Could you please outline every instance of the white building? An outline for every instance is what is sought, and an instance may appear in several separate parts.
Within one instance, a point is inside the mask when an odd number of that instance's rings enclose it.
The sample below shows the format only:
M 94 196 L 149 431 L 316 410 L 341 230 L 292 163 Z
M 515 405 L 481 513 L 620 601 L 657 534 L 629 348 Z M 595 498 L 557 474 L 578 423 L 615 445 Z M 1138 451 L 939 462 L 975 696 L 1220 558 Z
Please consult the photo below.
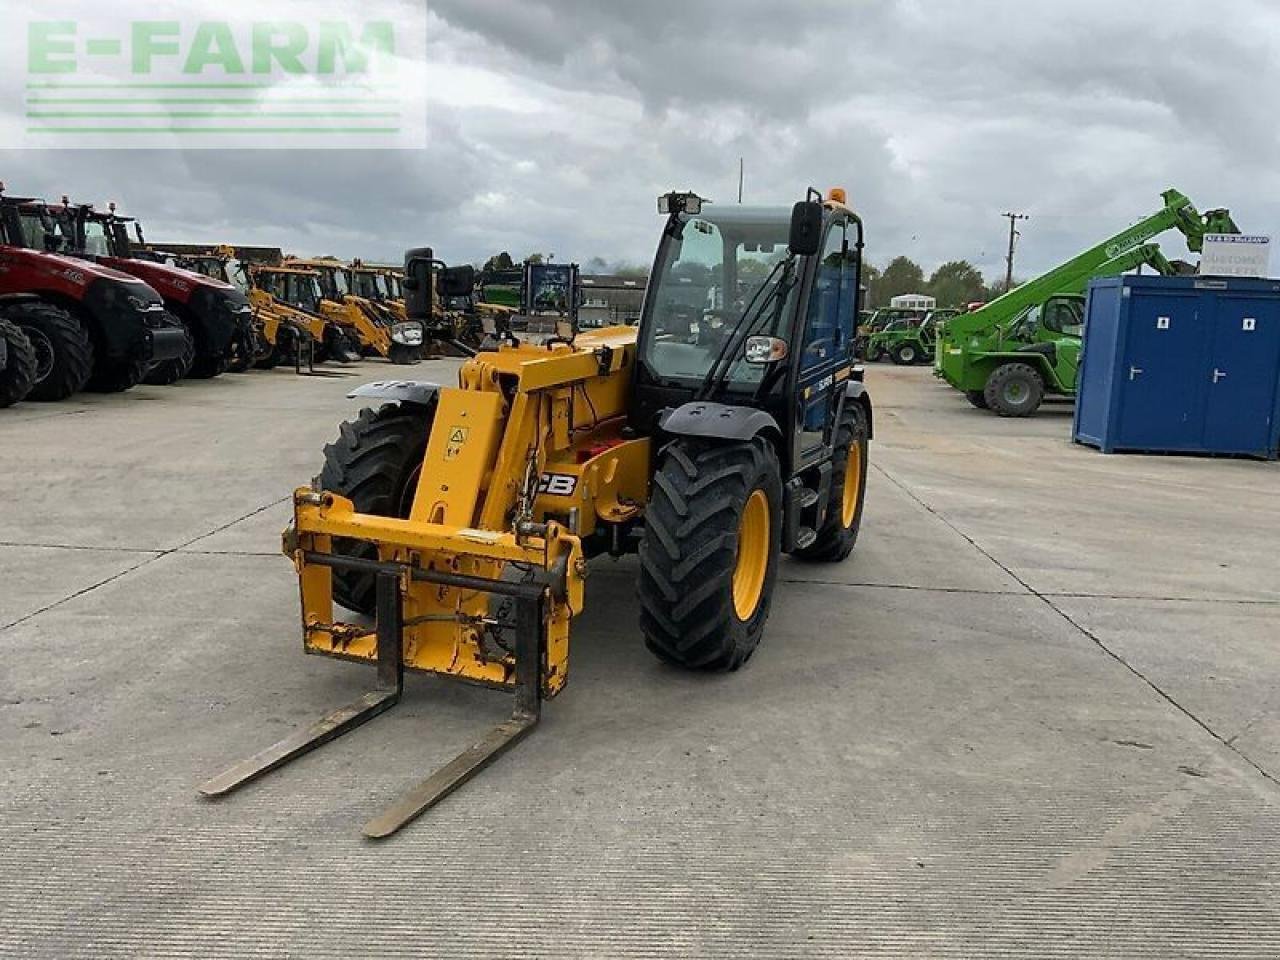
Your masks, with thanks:
M 904 294 L 891 298 L 890 303 L 891 308 L 896 308 L 925 311 L 936 309 L 936 298 L 918 294 Z

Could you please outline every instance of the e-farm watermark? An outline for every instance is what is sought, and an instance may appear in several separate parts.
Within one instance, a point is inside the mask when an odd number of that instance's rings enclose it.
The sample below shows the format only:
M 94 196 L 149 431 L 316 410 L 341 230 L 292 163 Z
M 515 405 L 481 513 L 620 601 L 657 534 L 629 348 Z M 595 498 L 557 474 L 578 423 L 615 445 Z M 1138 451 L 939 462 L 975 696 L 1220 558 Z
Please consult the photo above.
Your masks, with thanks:
M 51 7 L 25 24 L 25 49 L 7 58 L 9 81 L 22 106 L 18 122 L 9 119 L 9 145 L 49 148 L 415 148 L 425 146 L 425 8 L 421 0 L 383 0 L 372 2 L 310 2 L 275 0 L 171 4 L 133 1 L 112 5 L 117 12 L 107 16 L 92 3 L 73 2 Z M 140 15 L 121 17 L 120 9 Z

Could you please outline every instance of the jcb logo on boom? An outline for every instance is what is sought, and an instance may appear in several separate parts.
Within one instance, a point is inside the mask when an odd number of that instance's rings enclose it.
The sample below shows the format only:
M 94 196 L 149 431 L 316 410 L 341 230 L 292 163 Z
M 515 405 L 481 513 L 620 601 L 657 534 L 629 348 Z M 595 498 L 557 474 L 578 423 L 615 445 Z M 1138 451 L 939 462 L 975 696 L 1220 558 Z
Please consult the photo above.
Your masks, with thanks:
M 571 496 L 576 488 L 577 479 L 576 475 L 552 473 L 545 473 L 541 475 L 539 486 L 539 493 L 550 496 L 561 497 Z

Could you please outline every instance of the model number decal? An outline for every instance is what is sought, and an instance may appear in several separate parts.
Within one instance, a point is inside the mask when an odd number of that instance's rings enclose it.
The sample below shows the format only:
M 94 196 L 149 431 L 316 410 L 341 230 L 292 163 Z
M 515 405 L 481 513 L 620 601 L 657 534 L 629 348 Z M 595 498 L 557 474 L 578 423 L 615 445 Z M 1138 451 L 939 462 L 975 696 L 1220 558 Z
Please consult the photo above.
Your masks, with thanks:
M 540 477 L 539 493 L 559 497 L 566 497 L 571 496 L 576 488 L 578 477 L 570 474 L 545 473 Z

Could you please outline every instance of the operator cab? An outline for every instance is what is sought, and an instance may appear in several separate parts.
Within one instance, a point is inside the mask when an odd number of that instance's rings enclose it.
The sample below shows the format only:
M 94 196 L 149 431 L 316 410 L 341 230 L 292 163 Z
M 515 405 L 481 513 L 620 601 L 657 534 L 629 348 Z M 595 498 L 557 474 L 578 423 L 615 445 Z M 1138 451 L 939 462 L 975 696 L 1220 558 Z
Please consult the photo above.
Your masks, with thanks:
M 853 371 L 853 345 L 858 311 L 863 237 L 861 220 L 843 204 L 843 191 L 824 203 L 814 190 L 809 199 L 792 207 L 714 206 L 691 194 L 671 194 L 660 199 L 660 211 L 669 213 L 643 304 L 638 340 L 631 425 L 644 434 L 661 427 L 665 413 L 696 400 L 757 409 L 770 413 L 782 436 L 794 438 L 794 446 L 780 455 L 795 468 L 823 455 L 832 420 L 833 400 Z

